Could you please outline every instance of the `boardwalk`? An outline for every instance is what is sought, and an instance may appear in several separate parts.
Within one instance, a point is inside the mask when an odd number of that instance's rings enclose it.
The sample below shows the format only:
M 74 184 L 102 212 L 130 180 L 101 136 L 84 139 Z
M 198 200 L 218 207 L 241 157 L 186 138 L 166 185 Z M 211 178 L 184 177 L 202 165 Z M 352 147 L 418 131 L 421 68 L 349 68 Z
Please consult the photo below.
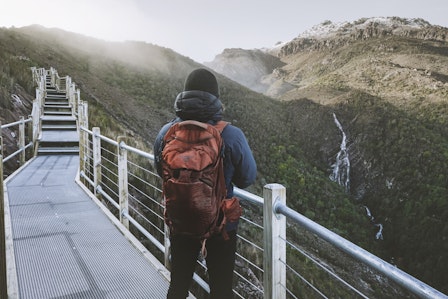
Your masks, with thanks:
M 75 179 L 78 169 L 79 155 L 39 155 L 20 171 L 6 181 L 6 186 L 10 210 L 17 275 L 17 290 L 21 299 L 60 298 L 164 298 L 168 287 L 168 282 L 164 275 L 163 268 L 153 259 L 147 259 L 148 255 L 126 238 L 129 234 L 117 229 L 120 225 L 108 218 L 104 212 L 86 192 L 76 183 Z

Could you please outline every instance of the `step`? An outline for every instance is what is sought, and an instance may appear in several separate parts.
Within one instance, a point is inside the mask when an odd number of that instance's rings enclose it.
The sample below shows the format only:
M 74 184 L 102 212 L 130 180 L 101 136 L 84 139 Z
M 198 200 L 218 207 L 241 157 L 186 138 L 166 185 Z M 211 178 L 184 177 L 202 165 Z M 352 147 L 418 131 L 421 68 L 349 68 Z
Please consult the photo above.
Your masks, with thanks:
M 61 103 L 59 102 L 64 102 L 68 103 L 69 102 L 68 98 L 50 98 L 46 97 L 44 101 L 44 103 L 50 102 Z
M 57 102 L 62 101 L 68 101 L 68 97 L 63 96 L 59 97 L 52 97 L 46 96 L 45 99 L 45 101 L 53 101 Z
M 46 97 L 45 95 L 45 100 L 55 100 L 53 101 L 67 100 L 68 102 L 68 97 L 65 95 L 58 96 L 52 95 L 47 95 Z
M 76 122 L 76 118 L 73 116 L 49 116 L 43 115 L 42 117 L 41 115 L 41 120 L 44 121 L 56 121 L 54 122 L 61 121 L 72 121 Z
M 58 154 L 62 155 L 67 154 L 72 154 L 74 155 L 79 154 L 79 147 L 44 147 L 46 148 L 39 147 L 38 151 L 38 155 L 53 155 Z
M 74 128 L 77 128 L 77 125 L 75 121 L 42 121 L 42 127 L 49 128 L 59 126 L 70 126 Z
M 75 125 L 54 124 L 46 124 L 42 125 L 42 130 L 48 130 L 46 131 L 57 130 L 68 131 L 72 130 L 73 131 L 77 131 L 77 127 L 75 123 Z
M 48 93 L 48 91 L 45 97 L 46 98 L 68 98 L 65 92 L 63 93 Z
M 42 148 L 70 148 L 79 147 L 79 140 L 78 142 L 74 141 L 67 142 L 61 141 L 40 141 L 39 144 L 39 149 Z
M 43 130 L 39 138 L 39 143 L 47 143 L 45 144 L 52 143 L 79 143 L 79 135 L 77 131 L 75 130 Z
M 44 103 L 44 105 L 51 106 L 66 106 L 70 105 L 68 104 L 68 100 L 62 101 L 55 101 L 51 100 L 51 101 L 46 100 Z
M 58 102 L 58 105 L 46 104 L 43 105 L 44 110 L 47 109 L 51 110 L 51 109 L 55 108 L 53 109 L 62 109 L 60 108 L 71 109 L 72 107 L 72 106 L 68 104 L 64 106 L 59 104 Z
M 56 90 L 55 86 L 50 88 L 45 91 L 47 91 L 47 95 L 66 95 L 66 92 L 64 91 L 60 91 Z
M 67 116 L 72 115 L 72 114 L 71 110 L 67 111 L 51 111 L 53 110 L 47 111 L 49 110 L 44 110 L 44 115 L 54 115 Z

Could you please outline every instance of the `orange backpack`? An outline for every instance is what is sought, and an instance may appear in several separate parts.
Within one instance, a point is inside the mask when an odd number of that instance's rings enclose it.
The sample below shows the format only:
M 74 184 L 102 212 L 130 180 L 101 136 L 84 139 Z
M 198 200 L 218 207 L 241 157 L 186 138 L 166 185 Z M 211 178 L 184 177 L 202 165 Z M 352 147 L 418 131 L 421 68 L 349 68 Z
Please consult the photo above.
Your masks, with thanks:
M 184 234 L 204 240 L 214 234 L 221 232 L 224 222 L 220 216 L 222 202 L 226 196 L 226 190 L 223 167 L 224 145 L 221 136 L 222 131 L 228 123 L 223 121 L 218 122 L 215 126 L 192 120 L 188 120 L 173 124 L 164 137 L 164 147 L 162 152 L 163 184 L 163 191 L 165 207 L 164 217 L 171 234 Z

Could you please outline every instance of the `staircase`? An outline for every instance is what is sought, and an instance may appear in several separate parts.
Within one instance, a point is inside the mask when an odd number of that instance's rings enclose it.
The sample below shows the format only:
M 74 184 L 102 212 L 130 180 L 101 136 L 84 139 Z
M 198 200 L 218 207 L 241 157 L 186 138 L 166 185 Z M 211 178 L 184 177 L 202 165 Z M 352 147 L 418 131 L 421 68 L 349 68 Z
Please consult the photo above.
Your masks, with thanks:
M 77 120 L 72 111 L 73 108 L 69 102 L 66 91 L 58 91 L 51 82 L 51 77 L 47 75 L 46 82 L 46 94 L 43 105 L 43 113 L 41 117 L 41 134 L 39 140 L 39 144 L 37 152 L 38 155 L 71 154 L 79 154 L 79 136 L 77 128 Z

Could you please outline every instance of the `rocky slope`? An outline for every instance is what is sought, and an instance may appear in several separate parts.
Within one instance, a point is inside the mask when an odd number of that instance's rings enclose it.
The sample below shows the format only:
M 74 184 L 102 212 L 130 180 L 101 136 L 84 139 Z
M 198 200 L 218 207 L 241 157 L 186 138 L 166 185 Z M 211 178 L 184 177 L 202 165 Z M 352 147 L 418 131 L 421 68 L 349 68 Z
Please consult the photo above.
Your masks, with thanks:
M 320 103 L 332 102 L 344 88 L 361 90 L 399 102 L 408 97 L 430 96 L 432 101 L 439 101 L 445 98 L 448 79 L 447 55 L 445 46 L 448 39 L 448 29 L 432 25 L 421 19 L 404 19 L 393 17 L 361 19 L 352 23 L 346 22 L 337 24 L 327 21 L 303 33 L 290 42 L 266 50 L 260 55 L 261 50 L 227 49 L 208 65 L 215 70 L 248 87 L 283 100 L 288 100 L 306 97 Z M 413 77 L 411 89 L 402 85 L 409 77 Z M 270 61 L 277 59 L 277 67 L 273 68 Z M 251 84 L 240 78 L 251 78 Z M 410 90 L 418 92 L 410 95 Z

